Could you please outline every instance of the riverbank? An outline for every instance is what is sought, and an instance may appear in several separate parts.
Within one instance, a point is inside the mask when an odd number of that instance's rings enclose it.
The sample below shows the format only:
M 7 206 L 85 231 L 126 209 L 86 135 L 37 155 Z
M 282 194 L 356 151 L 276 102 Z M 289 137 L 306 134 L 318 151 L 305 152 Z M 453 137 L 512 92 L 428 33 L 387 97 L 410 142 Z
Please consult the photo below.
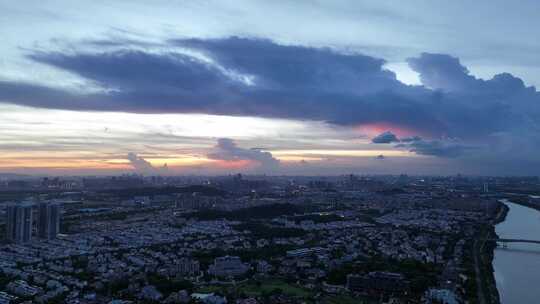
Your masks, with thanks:
M 496 247 L 496 243 L 487 240 L 498 238 L 498 237 L 495 231 L 495 225 L 505 221 L 510 208 L 502 202 L 498 202 L 497 212 L 496 215 L 486 226 L 482 227 L 478 237 L 473 244 L 476 278 L 478 286 L 478 297 L 480 304 L 500 304 L 500 296 L 497 288 L 493 266 L 494 254 Z
M 531 203 L 529 200 L 529 196 L 517 195 L 509 197 L 504 198 L 511 202 L 519 205 L 540 211 L 540 206 L 537 204 Z
M 493 220 L 493 225 L 496 225 L 502 222 L 504 222 L 508 214 L 510 209 L 507 205 L 502 202 L 499 201 L 499 205 L 497 214 L 495 218 Z

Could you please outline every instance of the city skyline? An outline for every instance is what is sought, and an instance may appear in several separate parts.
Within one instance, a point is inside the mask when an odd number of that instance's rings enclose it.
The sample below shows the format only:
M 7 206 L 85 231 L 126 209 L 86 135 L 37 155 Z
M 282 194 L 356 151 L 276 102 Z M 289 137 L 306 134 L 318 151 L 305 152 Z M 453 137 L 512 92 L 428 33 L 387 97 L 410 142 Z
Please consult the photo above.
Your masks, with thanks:
M 537 54 L 540 44 L 532 40 L 540 23 L 533 15 L 540 7 L 535 1 L 523 1 L 519 6 L 500 1 L 437 3 L 416 0 L 413 5 L 373 1 L 285 2 L 274 4 L 260 1 L 163 3 L 153 6 L 136 1 L 70 3 L 66 1 L 36 2 L 30 6 L 0 0 L 0 26 L 5 41 L 0 49 L 0 173 L 55 175 L 111 175 L 129 173 L 150 175 L 227 174 L 231 172 L 284 175 L 399 174 L 540 175 L 540 98 Z

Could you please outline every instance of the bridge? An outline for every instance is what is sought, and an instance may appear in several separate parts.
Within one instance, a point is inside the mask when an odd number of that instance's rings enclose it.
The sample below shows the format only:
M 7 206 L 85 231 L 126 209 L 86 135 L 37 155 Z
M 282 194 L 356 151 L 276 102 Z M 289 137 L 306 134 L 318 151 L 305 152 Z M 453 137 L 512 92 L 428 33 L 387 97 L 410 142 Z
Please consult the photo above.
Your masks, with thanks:
M 512 239 L 502 238 L 498 238 L 496 239 L 488 239 L 488 241 L 493 241 L 498 243 L 502 243 L 503 247 L 506 247 L 508 243 L 525 243 L 536 244 L 540 244 L 540 240 L 536 240 L 520 239 Z

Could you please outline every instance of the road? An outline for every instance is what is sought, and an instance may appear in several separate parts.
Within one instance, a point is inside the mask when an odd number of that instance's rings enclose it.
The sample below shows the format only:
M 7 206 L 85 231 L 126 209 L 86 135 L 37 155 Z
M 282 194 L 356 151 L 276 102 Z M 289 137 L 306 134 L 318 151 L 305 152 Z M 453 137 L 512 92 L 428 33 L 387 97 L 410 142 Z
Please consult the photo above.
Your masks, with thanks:
M 475 270 L 476 275 L 475 276 L 477 288 L 477 295 L 479 303 L 480 304 L 486 304 L 485 296 L 485 292 L 483 289 L 482 274 L 480 268 L 480 259 L 481 253 L 480 248 L 479 241 L 478 239 L 474 241 L 473 246 Z

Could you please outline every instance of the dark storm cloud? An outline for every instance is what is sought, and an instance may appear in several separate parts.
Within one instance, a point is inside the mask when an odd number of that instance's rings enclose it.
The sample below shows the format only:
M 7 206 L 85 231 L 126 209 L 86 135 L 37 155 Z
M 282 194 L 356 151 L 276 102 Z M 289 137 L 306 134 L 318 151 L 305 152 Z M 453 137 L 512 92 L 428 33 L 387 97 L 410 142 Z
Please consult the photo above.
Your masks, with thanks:
M 522 80 L 508 73 L 501 73 L 488 80 L 479 79 L 469 74 L 467 68 L 463 66 L 457 58 L 446 55 L 422 53 L 418 58 L 410 58 L 408 61 L 412 69 L 419 73 L 422 83 L 426 86 L 437 90 L 439 97 L 438 106 L 439 110 L 433 115 L 439 115 L 448 131 L 445 135 L 452 137 L 480 139 L 498 132 L 526 132 L 532 128 L 537 130 L 540 119 L 540 95 L 534 87 L 526 87 Z
M 378 135 L 372 139 L 372 143 L 381 144 L 386 144 L 395 142 L 399 142 L 399 140 L 396 135 L 389 131 L 387 131 Z
M 260 149 L 247 149 L 239 147 L 237 145 L 232 139 L 226 138 L 220 138 L 211 152 L 206 155 L 209 159 L 229 161 L 234 161 L 245 160 L 254 161 L 259 164 L 262 169 L 269 170 L 276 169 L 279 165 L 279 160 L 273 157 L 270 152 L 261 151 Z
M 254 75 L 256 84 L 260 88 L 275 90 L 295 91 L 314 90 L 325 92 L 335 92 L 344 91 L 350 94 L 361 94 L 372 93 L 399 87 L 402 85 L 397 81 L 394 72 L 382 69 L 385 60 L 359 54 L 342 54 L 326 48 L 313 48 L 298 46 L 283 46 L 268 40 L 256 39 L 245 39 L 233 37 L 229 39 L 201 40 L 202 39 L 174 40 L 170 42 L 177 45 L 201 50 L 209 56 L 215 59 L 224 66 L 233 68 L 241 73 Z
M 447 138 L 428 140 L 424 139 L 419 136 L 414 136 L 399 138 L 390 131 L 386 131 L 372 138 L 372 143 L 377 144 L 385 144 L 396 143 L 394 147 L 407 150 L 421 155 L 427 155 L 448 158 L 453 158 L 461 156 L 466 152 L 476 148 L 464 144 L 455 139 Z M 376 159 L 384 159 L 384 155 L 379 155 Z
M 120 51 L 105 53 L 68 55 L 60 53 L 37 53 L 27 56 L 37 62 L 48 64 L 62 69 L 75 72 L 81 76 L 95 81 L 109 89 L 117 89 L 129 92 L 136 90 L 141 92 L 162 90 L 172 94 L 185 94 L 185 92 L 200 92 L 221 85 L 227 84 L 228 79 L 213 66 L 191 56 L 177 53 L 164 53 L 159 55 L 135 50 L 118 50 Z
M 400 139 L 400 140 L 402 143 L 406 143 L 410 142 L 417 141 L 421 140 L 421 137 L 417 136 L 412 136 L 410 137 L 405 137 Z
M 268 40 L 230 38 L 213 40 L 179 40 L 169 41 L 170 48 L 179 47 L 206 54 L 214 62 L 209 62 L 195 56 L 171 51 L 155 52 L 136 50 L 134 45 L 129 43 L 123 48 L 116 48 L 101 53 L 75 52 L 35 52 L 27 56 L 34 61 L 74 73 L 104 88 L 105 93 L 87 94 L 75 94 L 44 87 L 15 83 L 0 83 L 0 100 L 37 107 L 110 111 L 124 111 L 144 113 L 200 113 L 322 120 L 343 125 L 383 121 L 390 121 L 405 125 L 415 124 L 419 127 L 439 129 L 443 127 L 418 100 L 425 100 L 432 93 L 423 89 L 405 86 L 396 79 L 394 73 L 383 69 L 384 60 L 358 54 L 342 54 L 329 49 L 279 45 Z
M 0 81 L 0 101 L 37 107 L 79 110 L 117 111 L 144 113 L 198 113 L 319 120 L 342 125 L 356 125 L 382 122 L 416 131 L 424 137 L 439 138 L 458 138 L 465 141 L 483 141 L 494 133 L 527 134 L 533 137 L 532 142 L 537 142 L 540 113 L 540 97 L 535 88 L 525 86 L 522 80 L 508 73 L 499 74 L 488 80 L 474 78 L 457 58 L 446 55 L 424 53 L 407 61 L 418 74 L 424 86 L 408 86 L 398 81 L 393 72 L 383 69 L 384 60 L 356 53 L 341 53 L 333 49 L 278 44 L 269 40 L 231 37 L 226 39 L 189 39 L 169 40 L 157 50 L 148 45 L 138 46 L 131 42 L 108 44 L 100 41 L 102 52 L 77 51 L 55 52 L 38 51 L 27 55 L 36 62 L 74 73 L 103 88 L 103 92 L 90 94 L 67 92 L 42 86 Z M 417 154 L 430 150 L 416 147 Z
M 479 79 L 471 75 L 466 67 L 462 65 L 458 58 L 443 54 L 438 54 L 422 53 L 419 57 L 407 59 L 409 66 L 415 71 L 419 73 L 421 83 L 430 88 L 443 90 L 448 92 L 485 95 L 489 96 L 509 98 L 517 94 L 536 94 L 536 99 L 538 97 L 535 87 L 526 87 L 523 81 L 519 78 L 515 77 L 509 73 L 503 73 L 495 75 L 492 79 L 487 80 Z
M 475 148 L 464 144 L 452 139 L 447 139 L 425 140 L 419 137 L 413 137 L 411 138 L 405 138 L 401 143 L 396 145 L 396 147 L 408 149 L 408 150 L 417 154 L 435 156 L 449 158 L 453 158 L 458 157 L 464 155 L 468 151 L 474 150 Z
M 474 77 L 469 75 L 467 68 L 461 65 L 458 58 L 442 54 L 438 54 L 422 53 L 420 57 L 408 59 L 409 66 L 414 70 L 419 73 L 421 82 L 426 86 L 435 89 L 444 89 L 453 90 L 465 88 L 476 81 Z

